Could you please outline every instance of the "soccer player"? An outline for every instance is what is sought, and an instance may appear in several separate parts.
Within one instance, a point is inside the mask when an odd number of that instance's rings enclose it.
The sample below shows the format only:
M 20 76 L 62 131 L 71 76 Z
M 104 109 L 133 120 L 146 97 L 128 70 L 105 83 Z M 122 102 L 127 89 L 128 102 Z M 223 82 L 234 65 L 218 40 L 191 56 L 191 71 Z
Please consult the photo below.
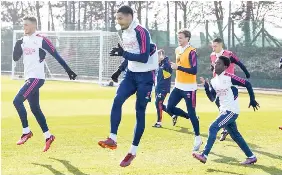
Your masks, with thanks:
M 246 76 L 246 78 L 250 78 L 250 75 L 248 71 L 244 65 L 234 53 L 230 51 L 226 50 L 223 49 L 223 40 L 220 38 L 215 38 L 213 41 L 212 45 L 213 51 L 210 56 L 211 65 L 211 69 L 213 72 L 213 76 L 215 76 L 214 67 L 215 61 L 216 61 L 218 57 L 222 55 L 227 57 L 230 59 L 231 63 L 229 67 L 226 71 L 227 73 L 234 74 L 235 70 L 235 64 L 239 66 L 242 69 Z M 220 141 L 224 141 L 226 138 L 226 137 L 228 134 L 227 129 L 226 131 L 223 127 L 223 131 L 221 134 Z M 218 107 L 219 107 L 218 97 L 215 102 Z
M 157 77 L 155 91 L 155 95 L 156 99 L 155 103 L 157 111 L 157 121 L 153 126 L 153 127 L 160 128 L 163 126 L 161 125 L 162 119 L 162 111 L 164 111 L 174 118 L 177 119 L 177 117 L 172 115 L 171 113 L 168 113 L 166 107 L 163 103 L 167 95 L 170 91 L 171 83 L 171 78 L 172 70 L 169 59 L 166 55 L 165 57 L 165 52 L 163 49 L 159 49 L 158 52 L 159 67 L 157 70 Z M 185 113 L 185 111 L 183 115 L 187 114 Z
M 210 101 L 214 101 L 216 97 L 219 97 L 220 108 L 219 106 L 220 113 L 216 120 L 210 125 L 208 139 L 204 149 L 203 154 L 193 153 L 194 158 L 199 159 L 202 163 L 206 163 L 208 155 L 216 139 L 217 132 L 223 127 L 227 129 L 231 137 L 238 145 L 243 151 L 247 157 L 246 161 L 245 161 L 240 164 L 254 164 L 257 160 L 256 156 L 252 152 L 242 136 L 237 129 L 236 120 L 238 118 L 239 112 L 238 93 L 238 89 L 232 85 L 237 85 L 242 86 L 247 88 L 250 98 L 249 108 L 252 105 L 254 111 L 258 109 L 259 105 L 256 101 L 254 93 L 251 85 L 248 81 L 237 76 L 232 74 L 227 73 L 226 71 L 230 65 L 230 61 L 228 57 L 224 56 L 220 56 L 215 63 L 215 71 L 216 75 L 211 81 L 210 86 L 207 79 L 206 81 L 202 76 L 200 79 L 205 88 L 206 93 Z
M 171 63 L 172 69 L 176 70 L 175 86 L 170 95 L 168 101 L 167 107 L 167 111 L 177 116 L 182 116 L 177 112 L 179 111 L 176 107 L 179 102 L 184 98 L 187 107 L 188 113 L 185 114 L 185 118 L 190 119 L 194 129 L 195 137 L 194 142 L 194 146 L 193 150 L 195 151 L 199 150 L 200 146 L 202 142 L 200 135 L 199 126 L 199 121 L 196 115 L 196 110 L 195 112 L 196 104 L 196 99 L 197 83 L 196 79 L 197 69 L 197 58 L 196 49 L 192 47 L 189 43 L 191 36 L 191 32 L 186 29 L 183 29 L 178 32 L 178 37 L 179 47 L 175 48 L 176 59 L 177 63 Z
M 148 30 L 141 26 L 133 17 L 133 11 L 131 7 L 127 6 L 123 6 L 118 9 L 116 16 L 117 21 L 123 31 L 122 33 L 123 47 L 118 44 L 118 48 L 113 48 L 111 52 L 111 56 L 123 56 L 124 59 L 128 60 L 128 66 L 125 76 L 117 90 L 116 96 L 115 96 L 111 112 L 111 128 L 109 136 L 106 140 L 100 141 L 97 143 L 104 148 L 117 149 L 117 132 L 121 120 L 122 108 L 123 103 L 132 95 L 136 93 L 136 119 L 137 121 L 132 144 L 129 152 L 121 162 L 119 166 L 125 167 L 130 165 L 132 161 L 136 156 L 137 149 L 145 128 L 145 115 L 147 104 L 151 99 L 151 93 L 154 82 L 154 72 L 158 67 L 158 60 L 156 52 L 150 56 L 150 48 L 151 38 Z
M 15 97 L 13 103 L 19 115 L 22 125 L 23 129 L 23 133 L 17 144 L 18 145 L 24 144 L 27 140 L 33 136 L 33 134 L 30 129 L 28 123 L 26 110 L 24 106 L 24 102 L 27 98 L 32 112 L 40 126 L 44 134 L 46 143 L 43 152 L 47 151 L 50 147 L 55 138 L 50 132 L 44 115 L 41 110 L 39 102 L 39 90 L 43 85 L 45 81 L 44 63 L 45 61 L 46 51 L 48 52 L 61 64 L 68 74 L 70 79 L 74 80 L 77 76 L 69 67 L 66 63 L 61 57 L 58 53 L 55 48 L 50 41 L 46 38 L 36 33 L 37 21 L 35 17 L 23 17 L 24 29 L 24 36 L 15 43 L 13 54 L 13 60 L 17 61 L 23 56 L 25 84 L 23 86 Z

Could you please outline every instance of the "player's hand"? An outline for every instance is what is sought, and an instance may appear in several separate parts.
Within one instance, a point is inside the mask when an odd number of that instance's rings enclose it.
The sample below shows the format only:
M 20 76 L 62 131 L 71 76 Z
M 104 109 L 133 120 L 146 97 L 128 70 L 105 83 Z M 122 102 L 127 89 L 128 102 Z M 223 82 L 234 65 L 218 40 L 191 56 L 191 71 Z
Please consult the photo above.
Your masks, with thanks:
M 122 56 L 124 52 L 124 50 L 120 45 L 118 42 L 118 47 L 112 48 L 112 50 L 110 52 L 110 56 Z
M 75 80 L 77 76 L 77 74 L 75 74 L 72 70 L 68 70 L 67 73 L 70 79 L 71 80 Z
M 111 77 L 112 80 L 117 83 L 118 82 L 118 78 L 120 75 L 122 71 L 121 72 L 118 68 L 117 72 L 116 70 Z
M 202 77 L 200 77 L 201 84 L 204 85 L 207 83 L 209 83 L 209 79 L 207 77 L 206 79 Z
M 170 62 L 171 66 L 171 67 L 173 70 L 177 70 L 178 69 L 178 65 L 176 63 Z
M 213 73 L 214 69 L 214 65 L 211 64 L 210 67 L 210 69 Z
M 255 101 L 257 100 L 251 100 L 249 104 L 249 108 L 252 106 L 254 110 L 255 111 L 259 109 L 257 108 L 260 108 L 259 104 Z

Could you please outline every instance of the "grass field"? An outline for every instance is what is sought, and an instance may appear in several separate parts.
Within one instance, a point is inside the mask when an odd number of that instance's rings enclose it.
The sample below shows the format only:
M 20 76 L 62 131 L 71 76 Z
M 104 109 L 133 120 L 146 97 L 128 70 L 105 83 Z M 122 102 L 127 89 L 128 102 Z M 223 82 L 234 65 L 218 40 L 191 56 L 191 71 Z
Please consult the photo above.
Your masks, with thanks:
M 21 146 L 15 145 L 22 132 L 20 121 L 12 103 L 13 99 L 23 82 L 18 80 L 11 80 L 7 77 L 2 77 L 2 97 L 1 101 L 2 107 L 2 174 L 121 174 L 241 174 L 278 174 L 282 175 L 282 131 L 277 128 L 282 124 L 282 96 L 276 95 L 255 95 L 261 107 L 259 111 L 255 112 L 247 108 L 249 96 L 241 93 L 239 97 L 241 109 L 241 114 L 237 121 L 239 129 L 258 158 L 257 164 L 250 166 L 242 166 L 238 163 L 244 160 L 245 156 L 242 152 L 230 138 L 223 142 L 216 141 L 207 163 L 203 164 L 192 158 L 193 131 L 190 121 L 183 119 L 179 119 L 177 126 L 173 127 L 169 116 L 165 115 L 162 129 L 151 128 L 157 118 L 153 102 L 148 104 L 146 120 L 146 129 L 140 144 L 136 157 L 131 166 L 124 168 L 119 167 L 120 160 L 125 156 L 131 145 L 135 123 L 135 96 L 131 97 L 124 105 L 122 119 L 118 135 L 118 149 L 114 151 L 100 148 L 96 142 L 107 137 L 109 132 L 109 115 L 116 88 L 101 87 L 93 84 L 47 81 L 41 89 L 41 107 L 47 118 L 50 130 L 57 138 L 48 152 L 43 153 L 44 137 L 29 109 L 28 103 L 25 104 L 27 108 L 30 127 L 35 135 L 27 143 Z M 197 113 L 200 117 L 200 129 L 204 143 L 201 148 L 202 150 L 207 139 L 209 125 L 216 117 L 218 113 L 215 104 L 209 102 L 202 90 L 197 93 Z M 185 105 L 182 101 L 179 106 L 185 109 Z

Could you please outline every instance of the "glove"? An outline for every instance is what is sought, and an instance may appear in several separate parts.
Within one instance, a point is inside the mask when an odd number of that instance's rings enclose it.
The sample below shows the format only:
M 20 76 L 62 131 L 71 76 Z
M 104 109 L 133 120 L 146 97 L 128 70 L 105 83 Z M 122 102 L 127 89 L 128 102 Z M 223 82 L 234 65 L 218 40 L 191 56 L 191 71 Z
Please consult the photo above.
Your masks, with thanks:
M 119 69 L 115 72 L 114 72 L 112 76 L 111 77 L 112 80 L 117 83 L 118 82 L 118 78 L 120 75 L 122 71 Z
M 75 80 L 77 76 L 77 74 L 76 74 L 70 69 L 71 70 L 67 70 L 67 73 L 70 79 L 71 80 Z
M 122 56 L 124 52 L 124 50 L 120 45 L 118 42 L 118 47 L 116 48 L 112 48 L 111 53 L 110 51 L 110 56 Z
M 214 71 L 214 66 L 212 65 L 210 65 L 210 70 L 213 71 Z
M 258 110 L 258 106 L 260 108 L 259 104 L 255 101 L 257 100 L 251 100 L 249 104 L 249 108 L 252 106 L 255 112 L 255 110 Z

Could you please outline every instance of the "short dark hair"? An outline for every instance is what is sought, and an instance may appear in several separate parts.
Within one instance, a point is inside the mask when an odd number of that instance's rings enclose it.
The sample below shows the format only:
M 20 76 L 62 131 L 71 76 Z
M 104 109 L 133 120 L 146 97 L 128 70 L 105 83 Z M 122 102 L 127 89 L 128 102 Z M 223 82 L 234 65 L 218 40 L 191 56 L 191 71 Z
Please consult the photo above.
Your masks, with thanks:
M 225 66 L 229 67 L 230 63 L 230 59 L 228 57 L 224 56 L 219 56 L 219 59 L 222 60 Z
M 182 35 L 183 33 L 186 38 L 188 37 L 190 41 L 191 36 L 191 32 L 187 29 L 182 29 L 178 31 L 178 34 L 182 33 Z
M 214 39 L 213 42 L 222 43 L 223 43 L 223 40 L 220 38 L 218 37 Z
M 37 19 L 35 17 L 31 16 L 27 16 L 22 19 L 25 20 L 31 21 L 31 22 L 36 24 L 37 26 Z
M 125 6 L 121 6 L 118 10 L 117 13 L 130 14 L 133 18 L 133 10 L 130 6 L 126 5 L 123 5 Z

